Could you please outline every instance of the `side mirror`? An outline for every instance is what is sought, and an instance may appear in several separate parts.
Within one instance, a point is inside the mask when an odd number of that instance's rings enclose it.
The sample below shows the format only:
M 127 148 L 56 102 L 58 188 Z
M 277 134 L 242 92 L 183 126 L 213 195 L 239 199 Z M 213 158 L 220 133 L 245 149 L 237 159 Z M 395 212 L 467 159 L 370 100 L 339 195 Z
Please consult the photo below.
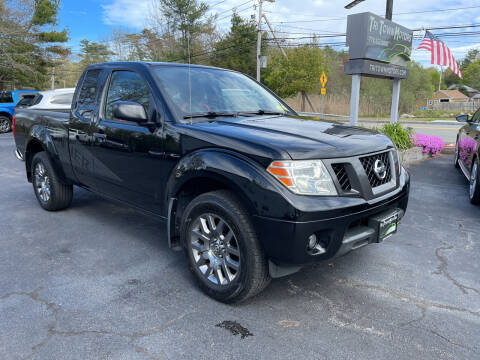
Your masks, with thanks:
M 459 122 L 467 122 L 469 121 L 469 117 L 468 114 L 463 114 L 465 115 L 460 115 L 456 117 L 456 120 Z
M 141 124 L 148 122 L 148 118 L 144 108 L 142 105 L 136 102 L 126 101 L 118 101 L 113 104 L 113 112 L 114 118 L 122 120 L 135 122 Z

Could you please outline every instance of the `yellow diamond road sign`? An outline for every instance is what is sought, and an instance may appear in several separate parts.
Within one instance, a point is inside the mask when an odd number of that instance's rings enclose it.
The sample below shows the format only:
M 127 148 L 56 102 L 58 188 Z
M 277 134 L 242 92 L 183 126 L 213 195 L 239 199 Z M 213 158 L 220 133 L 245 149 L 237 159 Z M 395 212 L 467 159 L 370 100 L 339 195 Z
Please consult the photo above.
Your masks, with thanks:
M 326 87 L 325 86 L 328 80 L 326 74 L 325 76 L 325 72 L 322 72 L 322 74 L 320 78 L 320 80 L 322 87 Z

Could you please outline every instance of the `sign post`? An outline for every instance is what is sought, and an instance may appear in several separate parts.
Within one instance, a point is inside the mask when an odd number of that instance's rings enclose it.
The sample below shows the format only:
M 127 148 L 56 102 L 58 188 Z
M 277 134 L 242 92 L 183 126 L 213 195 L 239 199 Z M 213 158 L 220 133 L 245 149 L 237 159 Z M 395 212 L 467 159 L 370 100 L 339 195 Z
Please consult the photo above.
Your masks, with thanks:
M 326 89 L 325 87 L 328 81 L 328 79 L 324 71 L 322 74 L 320 78 L 321 88 L 321 112 L 323 117 L 325 118 L 324 111 L 324 100 L 326 93 Z
M 413 31 L 370 12 L 348 15 L 347 26 L 347 46 L 349 46 L 349 61 L 344 64 L 344 73 L 352 76 L 352 87 L 351 102 L 350 125 L 358 125 L 358 111 L 360 91 L 360 77 L 365 76 L 381 78 L 394 80 L 392 97 L 391 122 L 396 122 L 398 118 L 398 107 L 400 91 L 400 80 L 408 77 L 409 71 L 406 66 L 410 58 L 412 49 Z

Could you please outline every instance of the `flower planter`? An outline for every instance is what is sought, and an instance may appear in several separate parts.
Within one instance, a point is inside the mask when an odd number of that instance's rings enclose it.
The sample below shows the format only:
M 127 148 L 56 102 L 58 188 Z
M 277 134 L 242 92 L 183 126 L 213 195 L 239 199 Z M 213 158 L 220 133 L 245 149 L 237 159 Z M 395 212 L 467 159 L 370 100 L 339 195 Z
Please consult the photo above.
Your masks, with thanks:
M 422 161 L 432 157 L 430 153 L 425 153 L 423 148 L 421 147 L 413 147 L 413 148 L 406 150 L 400 150 L 400 159 L 401 157 L 402 165 L 406 168 L 407 168 L 412 164 L 414 164 Z

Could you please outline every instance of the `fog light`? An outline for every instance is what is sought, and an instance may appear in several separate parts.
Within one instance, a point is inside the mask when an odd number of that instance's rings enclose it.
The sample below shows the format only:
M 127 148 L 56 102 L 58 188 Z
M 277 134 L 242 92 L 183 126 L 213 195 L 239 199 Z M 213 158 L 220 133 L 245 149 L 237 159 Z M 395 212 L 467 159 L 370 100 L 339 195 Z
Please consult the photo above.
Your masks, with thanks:
M 316 247 L 317 243 L 317 238 L 315 234 L 313 234 L 309 236 L 308 241 L 308 246 L 309 250 L 313 250 Z
M 316 234 L 313 234 L 308 237 L 307 253 L 311 255 L 320 255 L 325 253 L 326 249 L 323 243 L 317 238 Z

